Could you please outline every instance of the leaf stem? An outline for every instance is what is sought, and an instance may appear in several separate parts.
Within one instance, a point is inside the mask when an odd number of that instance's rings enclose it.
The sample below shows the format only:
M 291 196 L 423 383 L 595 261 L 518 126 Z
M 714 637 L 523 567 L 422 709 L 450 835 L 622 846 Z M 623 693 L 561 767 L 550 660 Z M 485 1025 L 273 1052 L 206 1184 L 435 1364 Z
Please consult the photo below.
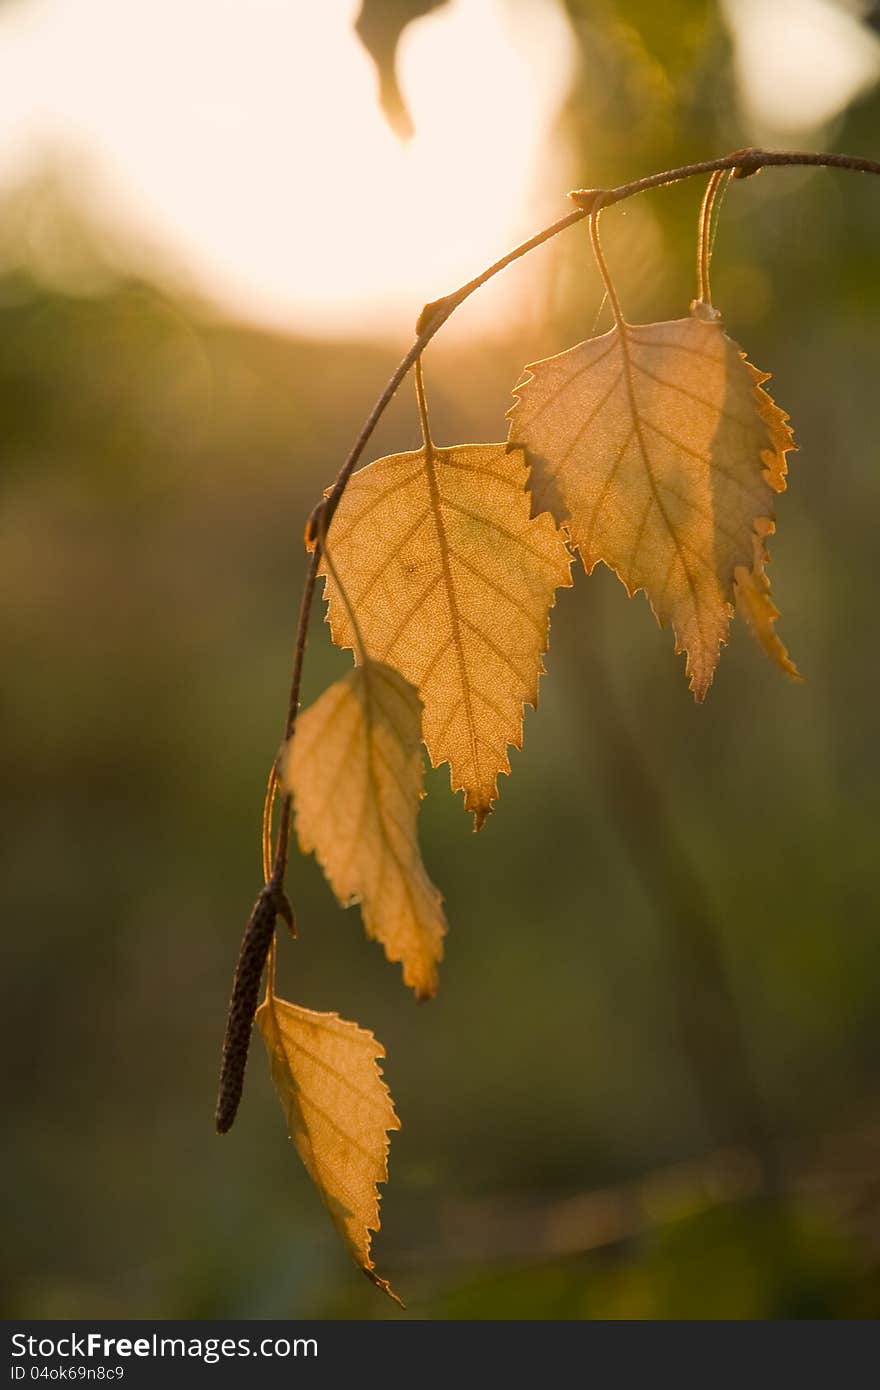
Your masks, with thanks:
M 431 434 L 425 389 L 422 359 L 421 354 L 415 361 L 414 373 L 416 394 L 424 447 L 427 455 L 432 455 L 434 451 L 434 446 Z
M 698 228 L 697 263 L 697 300 L 711 306 L 710 267 L 713 241 L 712 234 L 712 219 L 718 193 L 721 186 L 728 174 L 726 170 L 716 170 L 711 174 L 705 191 L 700 210 Z
M 609 189 L 581 189 L 570 192 L 568 196 L 589 213 L 601 196 L 602 207 L 606 207 L 651 189 L 665 186 L 716 171 L 731 170 L 736 178 L 747 178 L 767 167 L 824 167 L 880 175 L 880 161 L 842 154 L 789 151 L 769 151 L 756 148 L 746 148 L 715 159 L 698 162 L 653 174 Z
M 347 613 L 353 631 L 357 664 L 365 668 L 368 662 L 368 655 L 363 635 L 354 606 L 351 601 L 345 585 L 339 575 L 330 552 L 326 543 L 326 530 L 323 530 L 321 540 L 323 558 L 329 572 L 337 588 Z
M 276 758 L 269 773 L 263 809 L 261 843 L 264 884 L 270 881 L 272 869 L 272 816 L 278 785 L 278 763 Z
M 590 215 L 589 226 L 592 247 L 599 271 L 604 284 L 606 295 L 610 304 L 617 328 L 623 332 L 626 325 L 621 306 L 601 244 L 599 233 L 599 219 L 601 212 L 601 207 L 597 207 Z

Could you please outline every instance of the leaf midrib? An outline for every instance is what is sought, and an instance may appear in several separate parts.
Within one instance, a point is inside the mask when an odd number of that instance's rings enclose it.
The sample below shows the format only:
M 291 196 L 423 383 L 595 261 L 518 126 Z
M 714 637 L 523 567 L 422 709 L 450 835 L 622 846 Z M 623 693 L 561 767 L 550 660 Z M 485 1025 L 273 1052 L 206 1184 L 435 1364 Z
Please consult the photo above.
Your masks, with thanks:
M 427 443 L 424 450 L 424 466 L 441 563 L 441 567 L 458 667 L 474 773 L 474 784 L 480 801 L 476 813 L 485 809 L 485 802 L 476 734 L 476 729 L 456 594 L 450 561 L 450 551 L 442 516 L 442 504 L 435 466 L 435 451 L 433 445 Z
M 377 746 L 374 740 L 375 724 L 373 709 L 373 694 L 370 681 L 371 674 L 364 667 L 364 712 L 366 728 L 367 754 L 367 786 L 372 793 L 380 835 L 386 853 L 381 856 L 379 880 L 373 895 L 378 900 L 386 872 L 386 856 L 390 855 L 397 869 L 410 910 L 412 923 L 416 936 L 416 947 L 420 954 L 424 951 L 424 943 L 418 940 L 419 933 L 423 933 L 428 937 L 428 928 L 418 908 L 407 868 L 401 860 L 388 829 L 386 808 L 381 797 L 375 761 Z M 368 799 L 366 793 L 359 817 L 359 828 L 362 823 Z M 429 972 L 436 967 L 436 962 L 430 950 L 431 942 L 427 953 L 430 959 Z M 377 933 L 377 939 L 381 940 L 390 960 L 389 944 Z M 399 962 L 403 956 L 397 956 Z
M 655 503 L 673 543 L 683 572 L 686 578 L 691 597 L 695 621 L 701 644 L 705 644 L 700 612 L 700 606 L 694 580 L 675 529 L 672 525 L 651 467 L 648 451 L 642 430 L 642 421 L 638 407 L 633 378 L 633 365 L 627 337 L 629 326 L 623 319 L 617 326 L 622 358 L 623 371 L 632 418 L 645 472 Z

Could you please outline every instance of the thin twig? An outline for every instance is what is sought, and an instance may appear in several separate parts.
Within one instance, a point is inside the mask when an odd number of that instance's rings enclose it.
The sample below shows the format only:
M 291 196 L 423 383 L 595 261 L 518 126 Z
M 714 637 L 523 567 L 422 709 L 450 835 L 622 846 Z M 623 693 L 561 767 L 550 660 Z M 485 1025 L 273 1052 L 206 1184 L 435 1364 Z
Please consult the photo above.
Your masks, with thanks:
M 602 206 L 607 207 L 644 191 L 683 181 L 689 178 L 723 170 L 733 170 L 736 178 L 750 177 L 765 167 L 825 167 L 880 175 L 880 161 L 840 154 L 787 151 L 768 151 L 755 148 L 746 148 L 718 158 L 690 164 L 654 174 L 608 189 L 581 189 L 570 192 L 569 197 L 587 211 L 591 211 L 600 195 Z
M 880 162 L 850 155 L 753 149 L 749 148 L 712 160 L 698 162 L 665 171 L 608 189 L 580 189 L 569 194 L 577 208 L 514 248 L 455 291 L 424 306 L 416 324 L 416 338 L 396 368 L 363 425 L 331 488 L 313 512 L 306 530 L 312 549 L 299 615 L 283 744 L 292 737 L 296 722 L 309 621 L 322 550 L 321 539 L 326 536 L 342 494 L 372 434 L 402 382 L 434 336 L 463 302 L 508 266 L 598 210 L 623 201 L 639 193 L 718 171 L 731 170 L 736 178 L 749 177 L 768 166 L 814 166 L 880 175 Z M 271 877 L 261 891 L 247 926 L 241 955 L 245 956 L 255 920 L 263 924 L 266 904 L 273 904 L 276 914 L 292 920 L 291 910 L 284 893 L 291 825 L 291 798 L 285 793 L 282 803 Z M 240 975 L 237 970 L 230 1007 L 229 1026 L 236 1017 L 234 1065 L 243 1071 L 246 1052 L 241 1056 L 243 1021 L 236 1006 Z M 227 1051 L 224 1047 L 224 1066 L 221 1078 L 221 1094 L 227 1078 Z
M 323 504 L 325 524 L 328 528 L 344 489 L 381 417 L 407 374 L 424 349 L 456 309 L 479 288 L 512 263 L 583 219 L 587 209 L 578 208 L 510 251 L 480 274 L 449 295 L 425 305 L 417 322 L 417 337 L 395 370 L 366 420 Z

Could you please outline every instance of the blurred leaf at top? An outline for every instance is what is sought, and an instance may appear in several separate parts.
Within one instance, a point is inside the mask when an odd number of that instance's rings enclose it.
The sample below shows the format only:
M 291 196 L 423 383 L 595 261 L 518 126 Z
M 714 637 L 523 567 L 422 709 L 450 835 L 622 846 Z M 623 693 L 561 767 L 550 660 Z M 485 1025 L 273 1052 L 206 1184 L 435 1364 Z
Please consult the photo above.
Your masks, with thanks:
M 357 34 L 375 64 L 379 81 L 379 97 L 382 108 L 392 128 L 400 139 L 410 139 L 414 131 L 412 118 L 399 87 L 397 68 L 398 45 L 404 30 L 413 21 L 444 5 L 445 0 L 363 0 L 355 26 Z

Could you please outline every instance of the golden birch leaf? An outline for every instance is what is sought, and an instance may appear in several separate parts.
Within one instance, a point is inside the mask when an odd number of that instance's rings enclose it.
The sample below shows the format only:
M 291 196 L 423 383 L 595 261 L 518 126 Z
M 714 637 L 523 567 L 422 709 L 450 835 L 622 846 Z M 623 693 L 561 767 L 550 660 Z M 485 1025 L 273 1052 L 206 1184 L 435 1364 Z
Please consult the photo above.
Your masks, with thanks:
M 715 317 L 695 317 L 637 327 L 625 324 L 547 360 L 530 365 L 515 392 L 517 400 L 511 411 L 510 445 L 526 447 L 532 463 L 531 484 L 537 509 L 548 508 L 559 522 L 566 522 L 588 574 L 601 559 L 615 571 L 631 595 L 643 589 L 661 626 L 672 625 L 678 651 L 687 652 L 687 674 L 696 699 L 704 699 L 733 613 L 735 572 L 740 565 L 752 570 L 755 524 L 773 518 L 773 494 L 785 488 L 786 452 L 795 446 L 787 418 L 761 387 L 768 377 L 752 366 Z
M 570 585 L 570 556 L 550 515 L 532 517 L 524 456 L 499 444 L 424 449 L 383 458 L 353 473 L 331 524 L 328 542 L 334 566 L 353 606 L 368 655 L 396 667 L 418 690 L 424 706 L 424 737 L 433 766 L 448 760 L 453 791 L 462 790 L 479 830 L 497 797 L 497 774 L 510 772 L 507 745 L 522 746 L 523 705 L 535 705 L 556 587 Z M 323 569 L 332 636 L 337 645 L 357 649 L 356 634 L 334 578 Z
M 798 682 L 804 679 L 774 628 L 780 613 L 770 597 L 770 584 L 764 570 L 769 558 L 764 542 L 765 537 L 773 534 L 775 527 L 772 521 L 765 519 L 757 524 L 754 540 L 754 567 L 737 566 L 735 573 L 735 588 L 737 607 L 742 613 L 752 634 L 771 660 L 787 675 Z
M 289 1003 L 268 992 L 255 1017 L 268 1052 L 273 1081 L 286 1116 L 291 1139 L 352 1256 L 370 1280 L 399 1302 L 389 1285 L 376 1274 L 371 1256 L 371 1233 L 380 1229 L 378 1184 L 388 1182 L 388 1132 L 401 1126 L 376 1059 L 385 1056 L 384 1049 L 371 1033 L 333 1013 L 316 1012 Z
M 366 935 L 381 942 L 389 960 L 402 962 L 404 982 L 422 999 L 435 995 L 446 926 L 441 895 L 428 878 L 417 843 L 416 820 L 424 779 L 420 702 L 416 691 L 396 670 L 369 660 L 332 685 L 298 720 L 282 765 L 282 786 L 293 795 L 298 838 L 303 852 L 314 851 L 341 905 L 360 902 Z

